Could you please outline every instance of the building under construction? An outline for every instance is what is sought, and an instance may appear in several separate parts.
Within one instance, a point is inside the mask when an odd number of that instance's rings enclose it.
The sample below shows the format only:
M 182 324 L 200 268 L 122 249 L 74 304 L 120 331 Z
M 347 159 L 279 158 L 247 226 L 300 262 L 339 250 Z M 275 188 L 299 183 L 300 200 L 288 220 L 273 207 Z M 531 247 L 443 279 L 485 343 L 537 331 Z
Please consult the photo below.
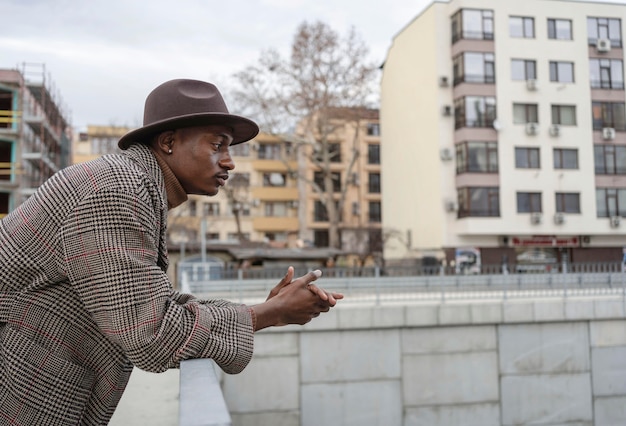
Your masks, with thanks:
M 68 113 L 65 111 L 42 64 L 23 64 L 20 68 L 10 69 L 0 69 L 0 218 L 15 208 L 35 192 L 40 185 L 53 174 L 70 163 L 71 129 Z

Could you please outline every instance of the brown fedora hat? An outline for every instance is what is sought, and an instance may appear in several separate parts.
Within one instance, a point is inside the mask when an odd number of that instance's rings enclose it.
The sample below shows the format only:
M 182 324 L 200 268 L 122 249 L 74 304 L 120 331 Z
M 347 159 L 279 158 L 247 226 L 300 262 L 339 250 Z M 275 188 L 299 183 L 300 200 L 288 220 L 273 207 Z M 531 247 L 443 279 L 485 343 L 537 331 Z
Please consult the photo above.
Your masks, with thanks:
M 160 132 L 179 128 L 215 124 L 231 127 L 233 134 L 233 140 L 232 145 L 248 141 L 258 135 L 259 127 L 255 122 L 246 118 L 229 113 L 225 103 L 217 87 L 210 83 L 196 80 L 184 79 L 176 79 L 161 84 L 150 93 L 146 99 L 144 111 L 143 127 L 130 131 L 119 140 L 118 145 L 122 150 L 127 149 L 133 142 L 147 142 L 147 138 Z

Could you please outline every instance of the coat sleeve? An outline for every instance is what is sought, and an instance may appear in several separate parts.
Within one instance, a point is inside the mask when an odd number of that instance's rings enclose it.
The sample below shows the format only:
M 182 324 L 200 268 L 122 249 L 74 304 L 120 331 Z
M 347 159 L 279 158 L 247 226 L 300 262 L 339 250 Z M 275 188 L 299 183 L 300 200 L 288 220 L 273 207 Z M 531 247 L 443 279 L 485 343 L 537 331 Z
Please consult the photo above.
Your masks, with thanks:
M 243 370 L 252 357 L 253 343 L 253 324 L 249 308 L 243 305 L 222 301 L 208 303 L 174 292 L 166 274 L 157 264 L 160 227 L 160 211 L 149 191 L 140 188 L 134 193 L 111 190 L 99 191 L 81 201 L 68 218 L 60 233 L 60 239 L 63 252 L 63 266 L 72 285 L 104 335 L 119 346 L 136 366 L 147 371 L 160 372 L 179 365 L 181 360 L 193 358 L 212 358 L 226 373 L 237 373 Z

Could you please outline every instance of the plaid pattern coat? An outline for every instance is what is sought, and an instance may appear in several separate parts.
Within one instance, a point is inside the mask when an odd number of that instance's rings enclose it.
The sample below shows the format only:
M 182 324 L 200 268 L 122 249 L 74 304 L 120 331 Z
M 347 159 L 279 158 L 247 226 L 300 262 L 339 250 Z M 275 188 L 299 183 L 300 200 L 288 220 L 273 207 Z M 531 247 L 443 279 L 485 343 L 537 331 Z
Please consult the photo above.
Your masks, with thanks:
M 56 174 L 22 205 L 0 221 L 0 425 L 106 424 L 112 415 L 128 381 L 133 365 L 148 371 L 161 372 L 178 366 L 181 360 L 200 357 L 212 358 L 228 373 L 239 373 L 252 358 L 253 328 L 250 312 L 246 306 L 218 300 L 204 301 L 174 291 L 166 275 L 167 253 L 165 242 L 167 204 L 163 175 L 148 146 L 136 144 L 122 154 L 109 155 L 90 162 L 69 167 Z

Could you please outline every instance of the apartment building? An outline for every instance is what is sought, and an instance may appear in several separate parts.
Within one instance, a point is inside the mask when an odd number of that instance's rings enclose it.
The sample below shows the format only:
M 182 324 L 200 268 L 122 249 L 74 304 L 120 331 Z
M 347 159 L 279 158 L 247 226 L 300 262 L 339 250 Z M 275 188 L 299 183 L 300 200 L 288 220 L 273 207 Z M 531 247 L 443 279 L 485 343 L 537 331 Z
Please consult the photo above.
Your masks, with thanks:
M 476 264 L 523 263 L 611 262 L 623 259 L 626 245 L 626 127 L 623 37 L 626 5 L 558 0 L 503 1 L 499 0 L 452 0 L 433 3 L 397 33 L 385 59 L 381 87 L 382 167 L 386 175 L 383 184 L 383 225 L 389 237 L 384 246 L 384 257 L 393 263 L 441 252 L 449 263 L 471 260 Z
M 58 94 L 53 87 L 44 65 L 38 64 L 24 64 L 18 69 L 0 69 L 0 218 L 24 202 L 42 183 L 56 172 L 70 163 L 71 128 L 69 122 L 69 116 Z
M 85 129 L 74 133 L 72 155 L 72 163 L 75 164 L 89 161 L 105 154 L 119 152 L 118 142 L 121 137 L 132 129 L 128 127 L 122 126 L 87 125 Z
M 330 242 L 329 234 L 331 226 L 327 209 L 321 199 L 321 194 L 314 190 L 313 182 L 323 189 L 324 168 L 331 172 L 333 187 L 333 199 L 339 209 L 339 220 L 337 225 L 339 233 L 339 246 L 344 252 L 353 257 L 355 262 L 379 261 L 382 256 L 382 226 L 380 134 L 379 111 L 375 109 L 357 108 L 340 108 L 332 112 L 332 131 L 328 136 L 328 166 L 322 164 L 321 157 L 315 151 L 319 147 L 309 146 L 304 153 L 304 178 L 300 183 L 306 186 L 304 205 L 301 235 L 317 247 L 328 247 Z
M 170 235 L 173 243 L 198 243 L 204 234 L 207 244 L 236 243 L 240 241 L 265 242 L 276 248 L 328 247 L 330 224 L 326 209 L 312 186 L 321 181 L 321 171 L 313 159 L 316 155 L 313 146 L 285 140 L 262 132 L 252 141 L 232 147 L 231 151 L 236 167 L 226 185 L 216 197 L 191 197 L 189 202 L 172 211 L 170 215 Z M 377 110 L 358 110 L 358 120 L 338 118 L 340 124 L 333 133 L 330 143 L 331 152 L 330 167 L 333 178 L 334 200 L 338 202 L 344 191 L 342 210 L 338 224 L 341 237 L 341 250 L 369 261 L 382 254 L 380 136 Z

